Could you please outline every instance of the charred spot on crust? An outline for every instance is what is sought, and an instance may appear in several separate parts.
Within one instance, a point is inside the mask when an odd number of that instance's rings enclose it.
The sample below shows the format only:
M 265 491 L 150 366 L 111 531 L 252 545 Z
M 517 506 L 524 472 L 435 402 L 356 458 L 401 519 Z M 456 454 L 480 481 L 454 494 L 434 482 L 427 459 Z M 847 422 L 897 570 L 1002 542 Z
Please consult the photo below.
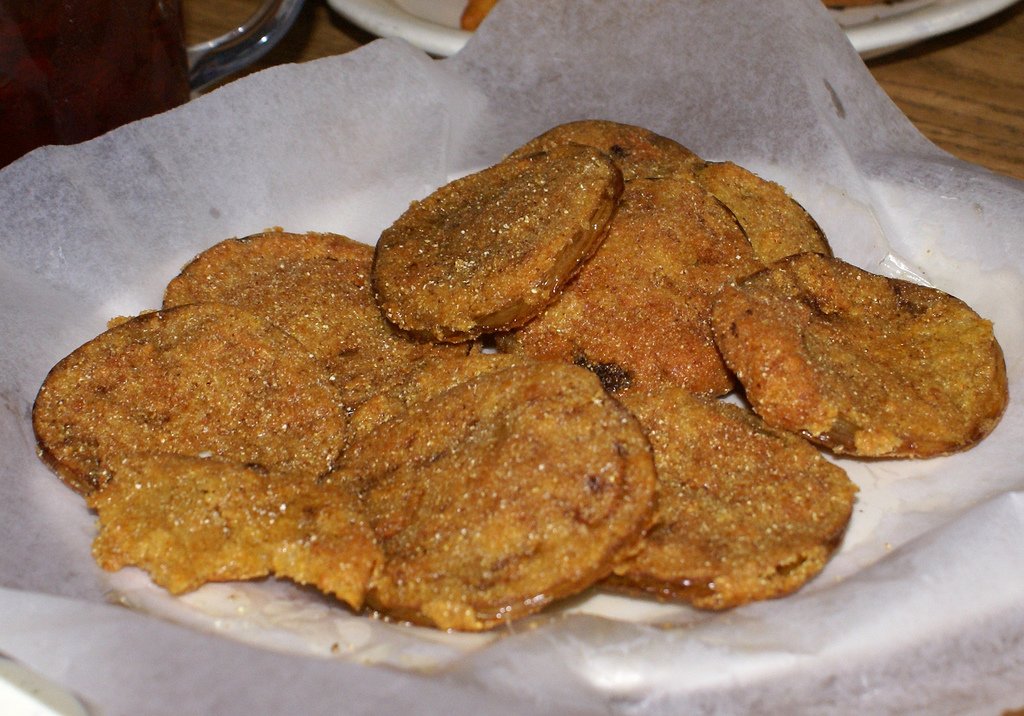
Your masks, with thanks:
M 792 559 L 776 564 L 772 576 L 783 578 L 797 572 L 807 561 L 807 555 L 803 554 L 799 554 Z
M 614 144 L 609 147 L 609 154 L 614 158 L 622 158 L 628 155 L 630 153 L 625 148 L 618 144 Z
M 814 316 L 820 319 L 828 320 L 832 319 L 830 313 L 823 308 L 815 296 L 807 294 L 802 294 L 798 299 L 801 303 L 809 309 Z
M 611 393 L 623 390 L 629 387 L 632 381 L 632 374 L 617 364 L 611 363 L 592 362 L 585 354 L 580 353 L 574 357 L 573 363 L 592 372 L 597 376 L 605 390 Z
M 892 282 L 892 289 L 898 311 L 913 317 L 918 317 L 927 313 L 928 308 L 914 301 L 908 294 L 911 292 L 906 285 L 899 282 Z

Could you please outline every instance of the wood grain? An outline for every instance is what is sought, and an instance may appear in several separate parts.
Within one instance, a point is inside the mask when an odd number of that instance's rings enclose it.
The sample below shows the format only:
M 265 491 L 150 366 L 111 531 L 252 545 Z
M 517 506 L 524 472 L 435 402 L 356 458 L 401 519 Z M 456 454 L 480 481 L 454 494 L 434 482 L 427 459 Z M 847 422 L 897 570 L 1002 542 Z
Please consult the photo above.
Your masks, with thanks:
M 941 36 L 867 63 L 873 76 L 925 136 L 954 156 L 1024 180 L 1024 4 L 1018 4 L 978 24 Z M 251 71 L 282 63 L 301 62 L 350 51 L 372 40 L 373 36 L 345 21 L 328 7 L 325 0 L 307 0 L 295 26 L 282 42 L 253 67 Z M 236 26 L 259 6 L 259 0 L 185 0 L 186 35 L 190 43 L 210 38 Z
M 1024 179 L 1024 5 L 1020 4 L 972 27 L 916 45 L 892 55 L 867 62 L 874 77 L 924 135 L 951 154 L 1002 173 Z

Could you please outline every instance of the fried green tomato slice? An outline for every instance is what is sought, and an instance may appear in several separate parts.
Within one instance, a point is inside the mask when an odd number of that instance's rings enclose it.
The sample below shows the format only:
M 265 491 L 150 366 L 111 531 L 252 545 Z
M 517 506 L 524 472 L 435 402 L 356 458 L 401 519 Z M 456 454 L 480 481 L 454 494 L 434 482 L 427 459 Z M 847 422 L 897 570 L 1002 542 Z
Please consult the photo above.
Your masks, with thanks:
M 321 474 L 331 467 L 343 444 L 346 421 L 341 403 L 321 363 L 293 338 L 250 312 L 220 304 L 197 304 L 144 314 L 123 322 L 72 352 L 51 370 L 38 393 L 32 413 L 40 456 L 72 488 L 85 495 L 101 486 L 124 456 L 142 452 L 171 452 L 191 455 L 210 454 L 275 470 Z
M 442 345 L 414 339 L 390 325 L 382 316 L 373 297 L 370 276 L 374 248 L 338 234 L 311 233 L 298 234 L 272 230 L 252 236 L 224 241 L 199 254 L 166 286 L 164 308 L 199 302 L 227 303 L 255 312 L 288 333 L 324 361 L 345 404 L 351 407 L 364 401 L 381 386 L 401 381 L 411 365 L 422 360 L 461 356 L 468 348 Z
M 87 500 L 98 515 L 98 532 L 93 544 L 93 554 L 99 565 L 110 572 L 134 565 L 148 572 L 155 583 L 176 594 L 193 590 L 205 583 L 254 579 L 274 574 L 331 593 L 357 610 L 361 609 L 366 589 L 383 559 L 357 501 L 348 491 L 316 483 L 311 475 L 270 472 L 225 460 L 174 455 L 132 455 L 118 463 L 113 478 Z
M 756 256 L 762 263 L 768 264 L 789 255 L 814 251 L 831 257 L 832 251 L 823 232 L 811 216 L 778 184 L 762 178 L 746 169 L 731 162 L 706 163 L 695 170 L 696 176 L 699 183 L 733 212 L 747 235 Z
M 421 201 L 416 202 L 380 236 L 374 259 L 373 280 L 378 304 L 390 322 L 417 335 L 447 342 L 457 342 L 524 324 L 551 302 L 602 242 L 622 188 L 621 173 L 607 156 L 591 147 L 563 146 L 522 159 L 506 161 L 445 185 Z
M 549 151 L 555 147 L 570 144 L 578 144 L 594 147 L 608 154 L 621 169 L 625 182 L 638 178 L 657 178 L 680 174 L 687 175 L 703 162 L 695 153 L 679 143 L 642 127 L 607 120 L 585 119 L 558 125 L 526 143 L 510 154 L 510 158 L 521 158 L 540 151 Z
M 533 365 L 535 361 L 527 357 L 492 353 L 473 352 L 456 359 L 441 361 L 421 361 L 401 382 L 381 387 L 373 396 L 353 410 L 350 417 L 347 436 L 349 445 L 387 421 L 405 412 L 412 406 L 430 399 L 456 386 L 485 374 L 516 367 Z
M 771 429 L 749 411 L 732 404 L 695 397 L 676 387 L 650 394 L 625 396 L 623 403 L 638 418 L 653 447 L 658 478 L 656 523 L 642 541 L 639 554 L 616 570 L 606 583 L 611 587 L 648 594 L 660 599 L 684 601 L 702 609 L 720 610 L 792 593 L 819 573 L 840 542 L 852 512 L 856 488 L 841 469 L 825 460 L 811 444 L 792 433 Z
M 938 290 L 903 281 L 875 275 L 841 261 L 812 253 L 790 256 L 724 290 L 715 307 L 713 321 L 716 342 L 744 388 L 752 407 L 769 425 L 799 433 L 837 453 L 876 457 L 929 457 L 967 449 L 988 434 L 999 421 L 1008 400 L 1005 363 L 991 325 L 960 300 Z
M 610 392 L 645 391 L 674 384 L 704 394 L 724 394 L 733 388 L 733 380 L 714 344 L 710 321 L 713 298 L 727 282 L 760 269 L 745 235 L 730 212 L 693 181 L 678 177 L 634 180 L 627 184 L 605 242 L 554 304 L 528 325 L 496 338 L 502 352 L 575 363 L 596 372 Z
M 604 392 L 595 376 L 570 364 L 535 364 L 484 373 L 416 403 L 357 442 L 345 455 L 339 468 L 324 478 L 357 490 L 386 562 L 368 592 L 366 604 L 393 618 L 450 630 L 484 631 L 537 611 L 556 600 L 581 591 L 609 574 L 615 564 L 633 550 L 653 514 L 654 468 L 649 446 L 634 418 Z

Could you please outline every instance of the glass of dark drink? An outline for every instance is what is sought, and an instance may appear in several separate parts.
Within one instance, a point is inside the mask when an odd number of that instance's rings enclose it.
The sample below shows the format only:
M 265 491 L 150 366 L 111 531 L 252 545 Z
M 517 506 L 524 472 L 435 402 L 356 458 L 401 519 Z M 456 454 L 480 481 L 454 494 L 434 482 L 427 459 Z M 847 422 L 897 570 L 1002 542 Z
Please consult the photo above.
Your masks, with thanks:
M 0 0 L 0 168 L 33 149 L 46 144 L 69 144 L 90 139 L 124 123 L 156 114 L 186 102 L 192 91 L 212 83 L 258 59 L 288 30 L 301 8 L 302 0 L 267 0 L 248 22 L 224 36 L 191 48 L 185 46 L 180 0 Z

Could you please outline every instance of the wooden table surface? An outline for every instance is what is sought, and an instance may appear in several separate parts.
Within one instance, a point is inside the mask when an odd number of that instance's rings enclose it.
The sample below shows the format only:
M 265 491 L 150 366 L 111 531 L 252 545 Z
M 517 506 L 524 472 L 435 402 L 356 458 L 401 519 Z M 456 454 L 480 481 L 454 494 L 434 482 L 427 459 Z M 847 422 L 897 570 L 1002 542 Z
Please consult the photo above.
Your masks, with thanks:
M 867 62 L 874 77 L 924 135 L 954 156 L 1024 180 L 1024 3 L 1020 3 L 976 25 L 914 45 L 899 52 Z M 263 58 L 253 70 L 287 62 L 301 62 L 350 51 L 374 39 L 372 35 L 351 24 L 330 9 L 325 0 L 307 0 L 298 21 L 283 41 Z M 244 20 L 260 4 L 258 0 L 185 0 L 186 34 L 189 42 L 204 40 L 225 32 Z

